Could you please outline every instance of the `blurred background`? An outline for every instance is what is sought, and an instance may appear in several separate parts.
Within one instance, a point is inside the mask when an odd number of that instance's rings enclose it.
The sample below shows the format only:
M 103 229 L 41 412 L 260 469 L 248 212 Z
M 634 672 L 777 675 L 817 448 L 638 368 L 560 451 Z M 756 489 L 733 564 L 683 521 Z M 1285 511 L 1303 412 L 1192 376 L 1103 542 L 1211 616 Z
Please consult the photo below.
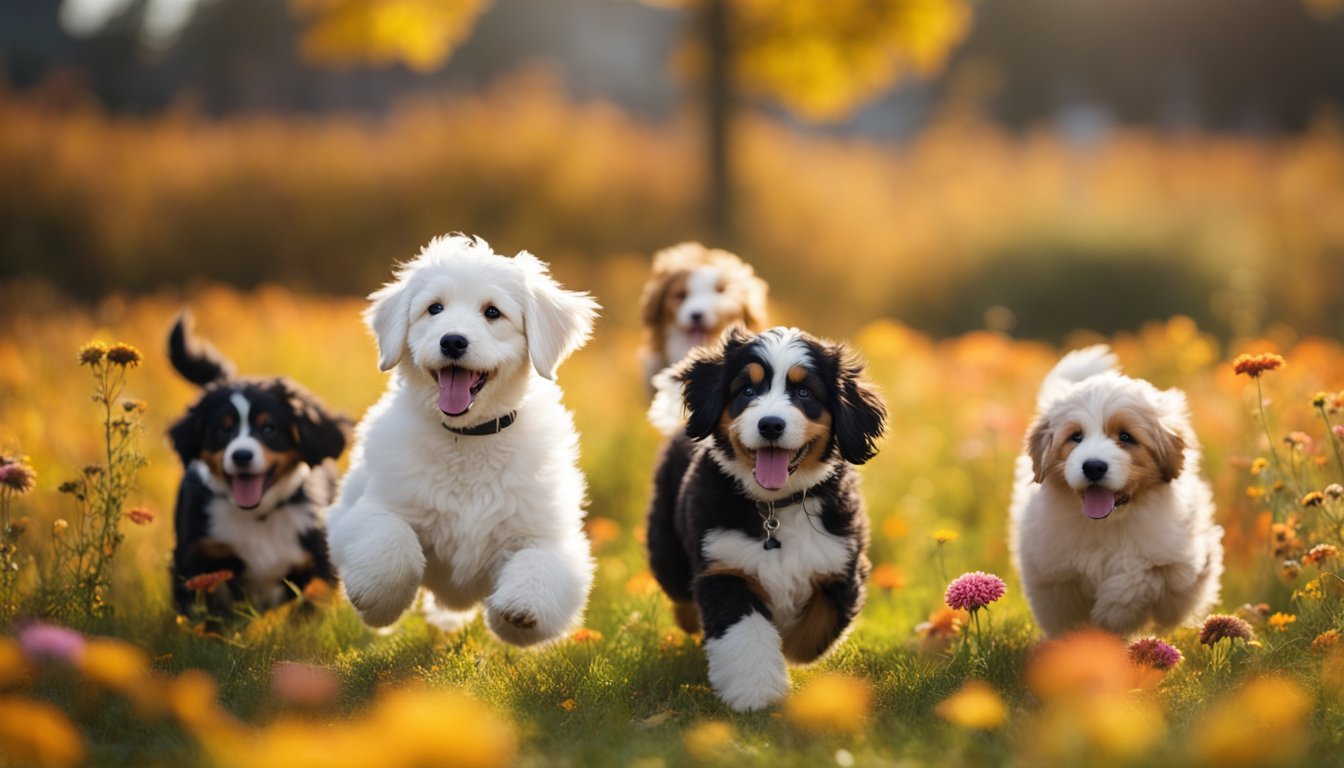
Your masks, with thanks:
M 939 338 L 979 328 L 1059 342 L 1074 328 L 1109 333 L 1182 314 L 1222 340 L 1265 333 L 1344 335 L 1344 1 L 1332 0 L 832 0 L 4 0 L 0 15 L 0 272 L 9 301 L 188 291 L 217 281 L 247 289 L 273 283 L 301 293 L 364 295 L 436 233 L 478 233 L 503 252 L 527 249 L 552 262 L 563 280 L 595 291 L 615 327 L 631 324 L 650 253 L 682 239 L 736 248 L 771 282 L 778 317 L 843 336 L 875 317 L 892 317 Z

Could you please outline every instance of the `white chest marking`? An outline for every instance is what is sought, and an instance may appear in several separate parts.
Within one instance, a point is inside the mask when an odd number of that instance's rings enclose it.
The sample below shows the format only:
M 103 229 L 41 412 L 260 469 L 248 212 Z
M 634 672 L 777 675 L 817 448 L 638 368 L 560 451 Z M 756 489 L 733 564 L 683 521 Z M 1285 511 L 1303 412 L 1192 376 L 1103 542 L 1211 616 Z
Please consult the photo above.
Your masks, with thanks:
M 305 507 L 283 505 L 261 519 L 254 512 L 240 509 L 224 498 L 212 501 L 209 510 L 211 538 L 229 546 L 245 564 L 244 586 L 258 608 L 270 607 L 280 602 L 288 588 L 282 581 L 291 571 L 307 563 L 309 556 L 299 542 L 299 537 L 313 527 L 313 517 Z
M 782 546 L 771 550 L 764 549 L 762 538 L 733 530 L 713 529 L 707 532 L 702 544 L 702 553 L 710 564 L 738 569 L 757 579 L 768 594 L 776 624 L 782 628 L 789 628 L 796 619 L 799 611 L 812 596 L 814 578 L 842 573 L 851 558 L 850 545 L 845 539 L 826 532 L 819 519 L 806 515 L 800 504 L 780 511 L 780 526 L 775 535 Z M 814 507 L 817 502 L 805 502 Z

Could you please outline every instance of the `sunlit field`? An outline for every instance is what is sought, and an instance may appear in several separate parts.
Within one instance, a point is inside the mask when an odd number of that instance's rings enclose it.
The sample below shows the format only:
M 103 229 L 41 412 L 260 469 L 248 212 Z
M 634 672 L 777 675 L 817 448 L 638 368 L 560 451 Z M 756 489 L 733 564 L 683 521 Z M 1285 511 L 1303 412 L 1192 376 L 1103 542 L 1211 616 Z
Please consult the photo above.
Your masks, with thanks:
M 1288 332 L 1222 343 L 1182 316 L 1109 338 L 1075 332 L 1061 348 L 981 331 L 937 341 L 894 320 L 856 321 L 843 331 L 863 354 L 890 407 L 890 426 L 879 456 L 862 470 L 873 531 L 869 600 L 849 641 L 813 669 L 795 670 L 790 701 L 774 712 L 736 716 L 708 688 L 703 654 L 676 626 L 644 563 L 641 528 L 658 434 L 644 421 L 645 393 L 636 356 L 639 334 L 630 323 L 602 322 L 592 343 L 560 368 L 560 378 L 582 434 L 582 462 L 590 483 L 588 530 L 600 568 L 582 631 L 541 651 L 520 651 L 493 641 L 479 620 L 459 635 L 445 636 L 411 615 L 385 635 L 366 630 L 337 592 L 305 594 L 304 608 L 241 618 L 221 634 L 175 620 L 167 598 L 172 504 L 181 469 L 163 433 L 195 394 L 169 367 L 162 349 L 175 312 L 190 305 L 201 332 L 249 374 L 290 376 L 355 418 L 383 388 L 372 343 L 358 319 L 363 300 L 312 298 L 272 286 L 251 292 L 205 287 L 188 295 L 73 302 L 27 290 L 7 292 L 0 336 L 0 454 L 29 457 L 36 487 L 4 496 L 12 520 L 26 519 L 17 541 L 20 595 L 32 592 L 41 562 L 76 510 L 59 486 L 99 460 L 103 434 L 90 373 L 76 355 L 88 340 L 134 344 L 144 360 L 128 370 L 124 396 L 146 402 L 140 446 L 149 459 L 126 505 L 151 512 L 124 521 L 105 613 L 73 622 L 86 635 L 82 653 L 65 653 L 50 639 L 0 640 L 0 748 L 17 763 L 156 765 L 673 765 L 714 762 L 762 765 L 1011 764 L 1331 764 L 1344 746 L 1344 660 L 1338 640 L 1344 617 L 1338 553 L 1344 504 L 1330 484 L 1344 481 L 1341 442 L 1328 426 L 1344 420 L 1344 347 Z M 1185 657 L 1167 672 L 1131 663 L 1122 643 L 1092 636 L 1043 651 L 1008 559 L 1005 528 L 1012 467 L 1033 410 L 1036 387 L 1063 347 L 1110 341 L 1128 373 L 1187 391 L 1226 536 L 1227 566 L 1221 611 L 1248 620 L 1253 637 L 1201 644 L 1198 627 L 1166 637 Z M 942 604 L 948 581 L 975 569 L 1003 576 L 1008 592 L 969 623 Z M 1281 354 L 1288 364 L 1254 379 L 1234 373 L 1233 358 L 1247 352 Z M 632 315 L 640 276 L 634 272 L 622 291 L 598 296 L 619 317 Z

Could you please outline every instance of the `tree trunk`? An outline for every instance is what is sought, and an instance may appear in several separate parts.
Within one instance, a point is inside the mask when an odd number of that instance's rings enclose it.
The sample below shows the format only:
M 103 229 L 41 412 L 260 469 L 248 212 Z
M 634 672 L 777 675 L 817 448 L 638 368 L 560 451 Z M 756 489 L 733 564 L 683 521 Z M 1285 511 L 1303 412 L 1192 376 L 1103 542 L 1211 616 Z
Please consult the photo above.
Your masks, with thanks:
M 716 245 L 729 248 L 734 246 L 734 238 L 731 195 L 732 183 L 729 146 L 733 98 L 728 0 L 705 0 L 702 7 L 702 21 L 707 61 L 705 71 L 705 99 L 708 187 L 706 191 L 707 219 L 708 230 Z

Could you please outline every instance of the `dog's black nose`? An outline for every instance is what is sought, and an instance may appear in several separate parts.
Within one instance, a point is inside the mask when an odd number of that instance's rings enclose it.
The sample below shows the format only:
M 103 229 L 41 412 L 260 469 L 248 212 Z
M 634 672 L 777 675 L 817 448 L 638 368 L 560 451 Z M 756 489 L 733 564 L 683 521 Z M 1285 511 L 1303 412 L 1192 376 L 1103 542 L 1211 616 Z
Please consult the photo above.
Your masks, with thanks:
M 235 464 L 245 466 L 250 464 L 254 457 L 254 452 L 249 449 L 238 449 L 232 452 L 232 459 Z
M 1106 475 L 1108 468 L 1107 462 L 1095 459 L 1089 459 L 1084 462 L 1082 466 L 1083 473 L 1088 480 L 1095 482 L 1100 480 Z
M 758 423 L 758 429 L 761 436 L 768 440 L 777 440 L 784 432 L 786 425 L 782 418 L 772 416 L 768 416 L 760 419 Z
M 441 337 L 440 343 L 441 351 L 447 356 L 452 359 L 459 359 L 464 355 L 469 345 L 469 341 L 465 336 L 454 334 L 449 334 Z
M 698 325 L 702 323 L 704 319 L 704 312 L 693 312 L 690 316 L 691 322 Z

